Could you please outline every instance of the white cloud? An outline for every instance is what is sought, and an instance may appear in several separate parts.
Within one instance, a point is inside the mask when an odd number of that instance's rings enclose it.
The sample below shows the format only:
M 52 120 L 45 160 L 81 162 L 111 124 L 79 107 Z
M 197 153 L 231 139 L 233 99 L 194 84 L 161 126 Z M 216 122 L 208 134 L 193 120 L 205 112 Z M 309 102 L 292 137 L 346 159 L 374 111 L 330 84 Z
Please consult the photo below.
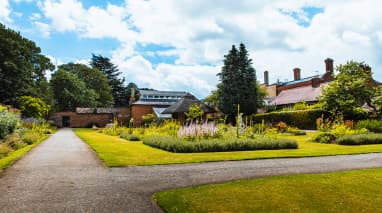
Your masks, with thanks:
M 312 0 L 297 1 L 289 0 L 256 1 L 250 0 L 235 1 L 229 0 L 199 0 L 189 1 L 167 0 L 129 0 L 121 5 L 108 4 L 105 8 L 93 6 L 85 8 L 79 0 L 45 0 L 39 5 L 45 17 L 49 20 L 50 28 L 62 32 L 76 32 L 80 37 L 91 38 L 111 38 L 120 41 L 120 46 L 112 51 L 112 59 L 127 76 L 127 81 L 134 81 L 140 86 L 167 89 L 189 90 L 203 97 L 217 84 L 216 74 L 220 69 L 223 58 L 233 44 L 245 43 L 253 59 L 259 80 L 263 81 L 263 70 L 269 70 L 271 82 L 292 78 L 292 68 L 302 67 L 302 77 L 324 72 L 324 58 L 329 57 L 334 59 L 336 64 L 344 63 L 348 60 L 364 61 L 372 66 L 377 77 L 382 78 L 381 69 L 382 23 L 381 2 L 372 0 L 359 1 L 355 0 L 320 1 Z M 173 56 L 177 58 L 175 64 L 158 64 L 154 65 L 144 57 L 160 56 L 164 57 Z M 169 50 L 145 50 L 138 52 L 134 49 L 138 45 L 153 44 L 174 47 Z M 304 8 L 321 7 L 324 11 L 311 18 Z M 310 24 L 307 26 L 299 26 L 299 19 Z M 296 14 L 293 18 L 288 13 Z
M 51 35 L 50 34 L 51 29 L 49 25 L 48 24 L 37 21 L 35 21 L 34 24 L 40 32 L 42 37 L 47 38 Z
M 10 6 L 8 0 L 0 0 L 0 22 L 11 22 L 10 16 L 11 12 Z

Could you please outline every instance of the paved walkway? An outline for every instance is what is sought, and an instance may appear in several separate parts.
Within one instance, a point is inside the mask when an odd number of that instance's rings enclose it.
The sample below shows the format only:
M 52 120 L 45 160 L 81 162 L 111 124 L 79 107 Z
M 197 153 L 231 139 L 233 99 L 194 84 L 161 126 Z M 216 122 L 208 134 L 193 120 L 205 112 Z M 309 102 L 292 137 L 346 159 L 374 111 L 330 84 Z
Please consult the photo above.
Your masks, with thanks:
M 84 143 L 69 129 L 62 129 L 30 152 L 23 158 L 6 171 L 4 175 L 0 180 L 0 212 L 146 212 L 161 212 L 161 210 L 152 203 L 150 197 L 154 192 L 167 189 L 211 183 L 221 182 L 238 179 L 288 174 L 307 173 L 315 173 L 353 169 L 382 167 L 382 153 L 372 154 L 340 156 L 287 159 L 276 159 L 220 162 L 212 163 L 138 167 L 116 168 L 106 168 L 89 147 Z

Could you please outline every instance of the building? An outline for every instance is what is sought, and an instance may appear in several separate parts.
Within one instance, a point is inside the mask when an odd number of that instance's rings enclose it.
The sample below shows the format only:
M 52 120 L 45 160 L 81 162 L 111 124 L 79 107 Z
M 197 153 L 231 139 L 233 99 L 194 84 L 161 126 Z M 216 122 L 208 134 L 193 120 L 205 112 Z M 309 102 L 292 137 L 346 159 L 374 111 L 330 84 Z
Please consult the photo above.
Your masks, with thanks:
M 264 99 L 266 105 L 274 105 L 280 108 L 285 106 L 292 105 L 296 103 L 304 101 L 308 103 L 314 103 L 318 101 L 318 98 L 321 94 L 321 89 L 326 86 L 330 82 L 334 80 L 334 75 L 333 60 L 328 57 L 325 61 L 325 73 L 321 75 L 317 75 L 303 78 L 301 78 L 301 69 L 297 67 L 293 69 L 294 79 L 293 81 L 281 82 L 277 82 L 273 84 L 269 85 L 269 72 L 267 71 L 264 72 L 264 83 L 260 86 L 267 91 L 267 96 L 265 100 Z
M 181 91 L 167 91 L 145 90 L 140 90 L 139 92 L 140 94 L 138 100 L 130 100 L 131 104 L 131 108 L 130 109 L 131 113 L 131 117 L 133 120 L 134 126 L 139 126 L 143 123 L 142 116 L 149 114 L 154 114 L 158 118 L 162 119 L 171 118 L 171 114 L 162 114 L 163 111 L 180 100 L 189 93 Z M 135 96 L 130 96 L 133 97 Z
M 119 108 L 76 108 L 76 112 L 58 112 L 53 114 L 55 115 L 50 116 L 50 120 L 58 127 L 91 127 L 94 125 L 98 127 L 104 127 L 107 123 L 112 123 L 115 118 L 121 123 L 127 123 L 130 116 L 130 112 L 129 108 L 125 107 Z

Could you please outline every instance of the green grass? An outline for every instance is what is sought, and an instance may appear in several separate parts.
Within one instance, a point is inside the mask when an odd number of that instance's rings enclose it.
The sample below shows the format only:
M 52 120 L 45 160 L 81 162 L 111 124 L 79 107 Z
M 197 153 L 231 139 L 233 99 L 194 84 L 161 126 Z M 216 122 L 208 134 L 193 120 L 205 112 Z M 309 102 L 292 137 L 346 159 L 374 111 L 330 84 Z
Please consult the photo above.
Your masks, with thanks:
M 17 150 L 10 153 L 5 157 L 0 159 L 0 175 L 2 175 L 3 171 L 10 166 L 16 161 L 22 157 L 29 151 L 33 148 L 40 144 L 43 141 L 49 137 L 48 135 L 47 135 L 40 138 L 39 139 L 36 143 L 29 145 Z
M 283 137 L 296 140 L 300 149 L 276 150 L 241 151 L 235 152 L 221 152 L 199 153 L 173 153 L 150 147 L 145 145 L 140 142 L 129 142 L 116 136 L 111 136 L 89 129 L 76 129 L 75 133 L 86 142 L 90 145 L 90 146 L 99 156 L 103 160 L 107 166 L 114 167 L 119 167 L 131 165 L 153 165 L 164 164 L 187 163 L 192 163 L 214 161 L 241 160 L 269 158 L 294 157 L 320 156 L 367 153 L 382 152 L 382 145 L 343 146 L 335 144 L 324 144 L 307 142 L 307 139 L 313 136 L 313 133 L 309 133 L 305 136 L 281 136 Z
M 369 170 L 359 170 L 321 174 L 295 175 L 229 182 L 221 184 L 217 184 L 186 188 L 177 189 L 156 193 L 153 197 L 162 208 L 167 212 L 233 212 L 237 213 L 244 212 L 382 212 L 382 169 L 371 169 Z

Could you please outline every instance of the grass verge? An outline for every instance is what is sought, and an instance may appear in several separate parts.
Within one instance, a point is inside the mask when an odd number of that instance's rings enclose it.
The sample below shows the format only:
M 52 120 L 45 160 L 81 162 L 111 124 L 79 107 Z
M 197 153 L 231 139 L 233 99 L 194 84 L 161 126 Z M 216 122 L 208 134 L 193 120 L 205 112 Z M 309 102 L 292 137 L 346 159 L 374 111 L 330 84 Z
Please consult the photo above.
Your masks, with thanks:
M 12 152 L 5 157 L 0 159 L 0 177 L 5 169 L 12 165 L 13 163 L 22 157 L 29 151 L 33 148 L 40 144 L 40 143 L 45 140 L 50 136 L 48 135 L 41 137 L 36 143 L 29 145 L 26 146 L 22 148 Z
M 382 152 L 382 145 L 343 146 L 335 144 L 324 144 L 309 142 L 306 141 L 315 133 L 309 133 L 304 136 L 280 136 L 283 138 L 292 139 L 298 142 L 299 149 L 277 150 L 238 151 L 236 152 L 219 152 L 197 153 L 173 153 L 150 147 L 145 145 L 140 142 L 129 142 L 116 136 L 111 136 L 103 134 L 91 129 L 75 129 L 75 133 L 88 144 L 94 150 L 107 166 L 114 167 L 119 167 L 131 165 L 153 165 L 164 164 L 187 163 L 192 163 L 218 161 L 239 160 L 273 158 L 296 157 L 327 156 L 332 155 L 355 154 Z
M 380 196 L 382 189 L 382 169 L 369 169 L 367 170 L 359 170 L 321 174 L 292 175 L 286 176 L 245 180 L 187 188 L 176 189 L 157 193 L 152 196 L 162 208 L 166 212 L 273 212 L 382 212 L 382 196 Z

